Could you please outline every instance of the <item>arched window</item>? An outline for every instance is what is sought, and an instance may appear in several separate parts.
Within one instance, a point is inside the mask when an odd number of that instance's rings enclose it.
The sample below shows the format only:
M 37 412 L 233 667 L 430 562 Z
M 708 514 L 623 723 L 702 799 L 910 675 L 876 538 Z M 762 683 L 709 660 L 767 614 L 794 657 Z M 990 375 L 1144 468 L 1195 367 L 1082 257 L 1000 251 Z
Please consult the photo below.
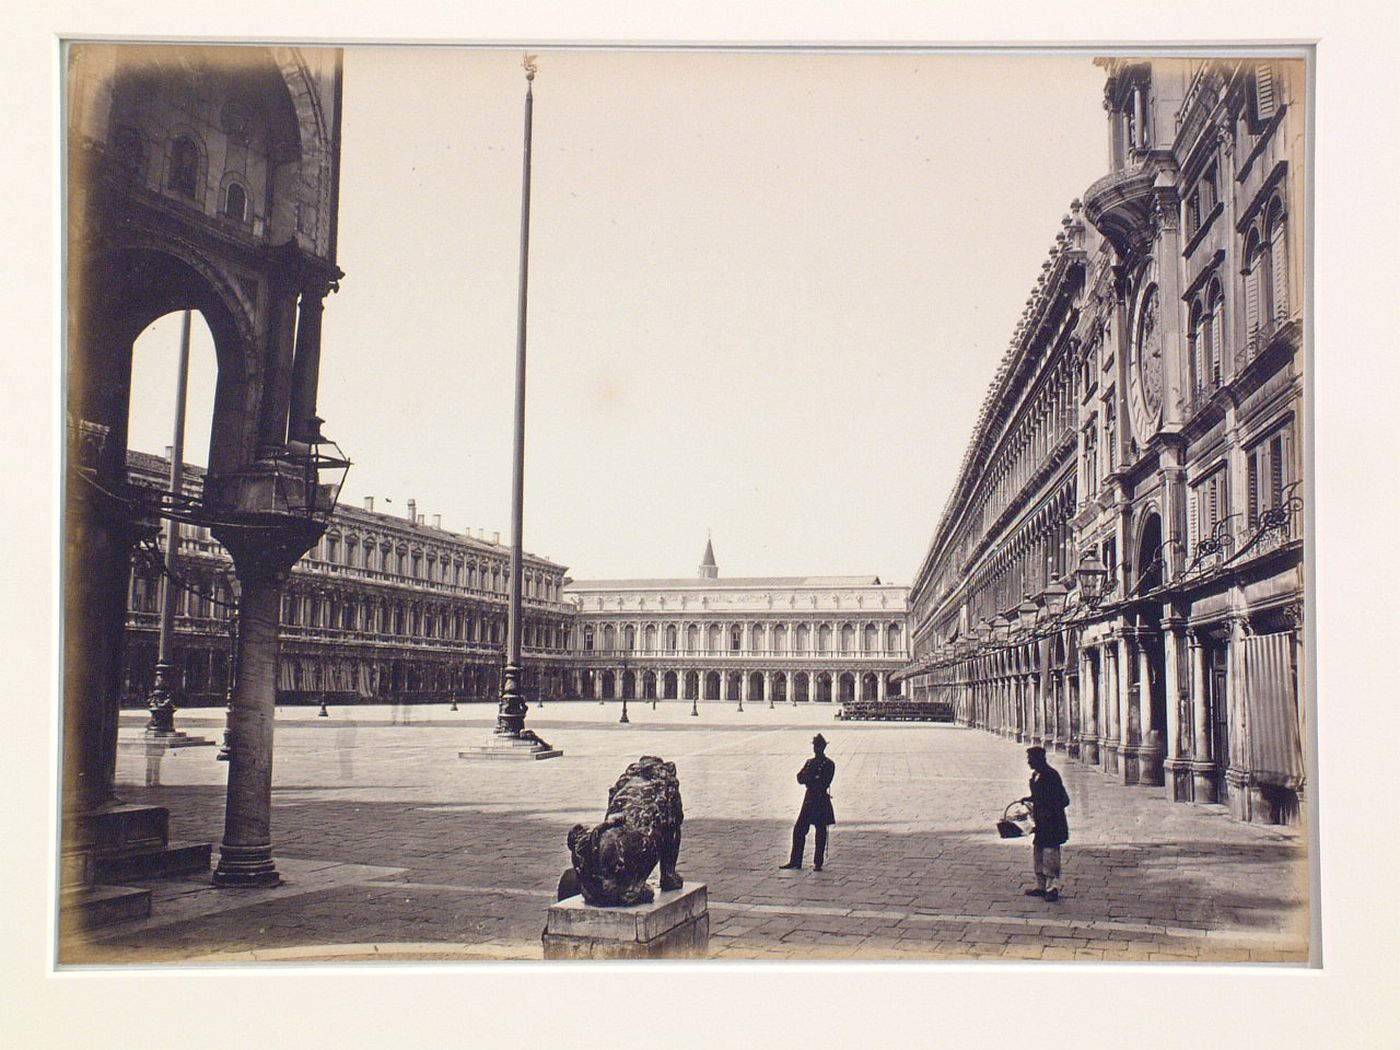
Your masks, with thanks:
M 1245 319 L 1247 342 L 1251 350 L 1258 349 L 1256 345 L 1266 314 L 1264 298 L 1266 291 L 1265 273 L 1266 269 L 1265 244 L 1259 229 L 1251 229 L 1246 240 L 1245 251 L 1244 283 Z
M 730 651 L 740 651 L 742 643 L 742 630 L 740 626 L 735 625 L 730 628 Z
M 224 212 L 225 217 L 237 223 L 242 224 L 247 220 L 247 197 L 245 189 L 239 184 L 235 182 L 229 184 L 225 193 Z
M 176 138 L 172 145 L 169 183 L 170 188 L 192 198 L 196 196 L 198 184 L 199 154 L 198 149 L 193 140 L 183 135 Z
M 1224 304 L 1223 292 L 1218 279 L 1212 279 L 1207 289 L 1206 302 L 1206 310 L 1208 317 L 1209 349 L 1207 381 L 1211 387 L 1215 388 L 1221 385 L 1223 378 L 1222 360 L 1224 351 L 1224 326 L 1223 322 Z
M 1209 354 L 1209 318 L 1201 301 L 1192 302 L 1188 332 L 1189 350 L 1192 372 L 1192 390 L 1199 393 L 1206 387 L 1207 381 Z
M 668 625 L 666 628 L 666 649 L 673 652 L 677 649 L 677 629 L 675 625 Z

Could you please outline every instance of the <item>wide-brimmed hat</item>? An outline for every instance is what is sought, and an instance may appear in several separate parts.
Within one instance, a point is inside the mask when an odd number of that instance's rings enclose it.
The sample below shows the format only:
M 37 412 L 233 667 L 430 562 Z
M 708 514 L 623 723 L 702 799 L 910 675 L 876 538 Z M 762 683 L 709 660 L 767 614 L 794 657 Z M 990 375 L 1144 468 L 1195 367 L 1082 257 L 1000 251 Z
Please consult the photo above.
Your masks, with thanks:
M 822 734 L 818 733 L 813 738 L 812 742 L 815 746 L 824 747 L 826 746 L 827 742 Z

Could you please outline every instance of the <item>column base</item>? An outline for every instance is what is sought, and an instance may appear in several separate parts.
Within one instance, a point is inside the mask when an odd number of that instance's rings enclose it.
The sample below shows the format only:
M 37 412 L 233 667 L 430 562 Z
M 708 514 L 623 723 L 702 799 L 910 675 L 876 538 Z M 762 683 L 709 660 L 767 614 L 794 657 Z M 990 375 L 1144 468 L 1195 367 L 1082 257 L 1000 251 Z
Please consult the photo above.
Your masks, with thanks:
M 1085 764 L 1094 765 L 1099 765 L 1100 759 L 1099 744 L 1097 740 L 1089 739 L 1084 739 L 1080 741 L 1080 758 Z
M 1102 747 L 1102 765 L 1104 773 L 1116 776 L 1120 772 L 1119 747 L 1116 742 L 1105 742 Z
M 1144 785 L 1161 786 L 1165 785 L 1164 752 L 1160 749 L 1143 746 L 1137 749 L 1139 776 L 1138 782 Z
M 1194 802 L 1196 797 L 1192 771 L 1192 764 L 1189 760 L 1179 759 L 1168 759 L 1164 764 L 1166 782 L 1171 800 L 1177 802 Z
M 1220 770 L 1211 762 L 1191 762 L 1190 767 L 1192 781 L 1193 801 L 1197 803 L 1220 803 L 1222 795 L 1220 789 Z
M 212 877 L 213 884 L 222 887 L 267 887 L 279 885 L 282 880 L 273 863 L 271 844 L 247 847 L 223 845 L 220 850 L 220 859 Z
M 1125 785 L 1136 785 L 1141 783 L 1141 755 L 1134 746 L 1120 746 L 1118 752 L 1120 781 Z

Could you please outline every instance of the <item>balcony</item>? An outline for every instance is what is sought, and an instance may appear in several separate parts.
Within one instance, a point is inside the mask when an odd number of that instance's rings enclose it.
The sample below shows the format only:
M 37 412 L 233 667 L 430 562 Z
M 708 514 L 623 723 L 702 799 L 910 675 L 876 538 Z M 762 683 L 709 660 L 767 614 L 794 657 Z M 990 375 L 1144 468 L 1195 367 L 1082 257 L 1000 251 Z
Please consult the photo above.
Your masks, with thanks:
M 1093 183 L 1083 195 L 1085 216 L 1113 245 L 1121 256 L 1143 246 L 1151 234 L 1151 213 L 1155 172 L 1145 164 L 1109 174 Z

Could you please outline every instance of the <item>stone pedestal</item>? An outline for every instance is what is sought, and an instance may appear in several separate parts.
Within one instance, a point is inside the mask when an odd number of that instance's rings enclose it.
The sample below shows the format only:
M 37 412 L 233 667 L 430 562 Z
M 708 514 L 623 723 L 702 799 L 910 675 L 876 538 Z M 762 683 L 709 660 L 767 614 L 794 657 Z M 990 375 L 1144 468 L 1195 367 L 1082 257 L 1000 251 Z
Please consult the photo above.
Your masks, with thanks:
M 558 757 L 563 754 L 562 749 L 551 747 L 540 741 L 500 734 L 493 734 L 485 743 L 459 751 L 460 759 L 537 760 Z
M 626 907 L 597 907 L 586 904 L 580 894 L 550 906 L 542 939 L 545 959 L 625 959 L 702 958 L 708 955 L 709 931 L 707 888 L 704 883 L 688 883 L 678 891 L 658 892 L 651 903 Z
M 142 742 L 148 749 L 153 747 L 168 749 L 205 746 L 213 746 L 216 741 L 200 736 L 194 736 L 182 731 L 162 732 L 147 730 L 143 733 Z

